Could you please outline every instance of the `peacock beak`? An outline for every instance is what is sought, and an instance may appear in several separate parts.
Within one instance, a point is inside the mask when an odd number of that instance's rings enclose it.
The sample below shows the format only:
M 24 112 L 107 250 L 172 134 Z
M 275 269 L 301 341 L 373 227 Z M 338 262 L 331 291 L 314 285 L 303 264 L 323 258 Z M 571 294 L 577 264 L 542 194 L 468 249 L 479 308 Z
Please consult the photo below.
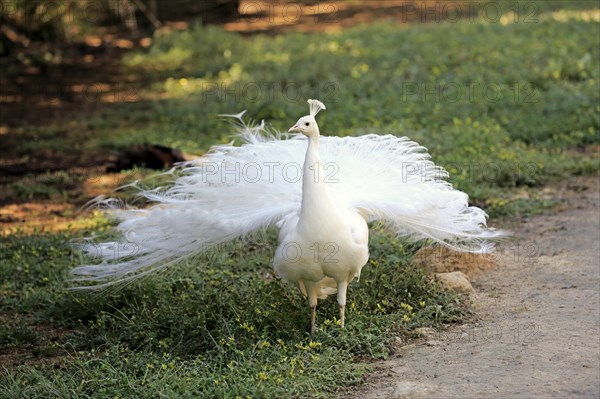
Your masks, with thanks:
M 298 125 L 295 125 L 289 129 L 288 132 L 293 132 L 298 131 Z

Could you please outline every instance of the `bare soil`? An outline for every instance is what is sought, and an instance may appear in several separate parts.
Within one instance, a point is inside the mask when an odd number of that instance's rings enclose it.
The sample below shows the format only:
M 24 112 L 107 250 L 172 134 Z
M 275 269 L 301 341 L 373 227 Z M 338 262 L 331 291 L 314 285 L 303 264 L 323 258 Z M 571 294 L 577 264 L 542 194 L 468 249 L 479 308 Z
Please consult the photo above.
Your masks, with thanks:
M 479 274 L 474 282 L 477 293 L 471 297 L 475 316 L 471 322 L 442 332 L 426 331 L 422 340 L 400 348 L 393 358 L 375 365 L 376 369 L 365 386 L 345 397 L 378 399 L 407 398 L 560 398 L 566 397 L 598 398 L 600 394 L 600 201 L 599 176 L 574 179 L 553 188 L 556 196 L 567 202 L 563 211 L 532 219 L 515 229 L 515 239 L 499 248 L 496 269 Z

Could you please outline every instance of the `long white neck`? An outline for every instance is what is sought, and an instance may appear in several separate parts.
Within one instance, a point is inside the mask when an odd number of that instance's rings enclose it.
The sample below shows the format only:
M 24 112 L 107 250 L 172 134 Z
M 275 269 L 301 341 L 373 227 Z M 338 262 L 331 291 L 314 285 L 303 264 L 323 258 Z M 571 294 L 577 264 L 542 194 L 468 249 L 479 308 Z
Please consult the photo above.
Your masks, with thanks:
M 303 168 L 302 195 L 301 211 L 299 217 L 299 224 L 302 225 L 309 223 L 322 221 L 327 218 L 334 212 L 336 208 L 328 187 L 325 182 L 324 166 L 319 154 L 319 134 L 309 136 L 308 141 L 308 146 Z

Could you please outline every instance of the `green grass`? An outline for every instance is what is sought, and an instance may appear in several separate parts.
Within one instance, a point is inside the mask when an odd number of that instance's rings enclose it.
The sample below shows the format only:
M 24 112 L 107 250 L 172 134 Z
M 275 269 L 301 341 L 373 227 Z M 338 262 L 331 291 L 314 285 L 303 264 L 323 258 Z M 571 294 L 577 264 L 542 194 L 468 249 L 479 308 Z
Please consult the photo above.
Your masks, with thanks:
M 231 244 L 209 258 L 197 259 L 169 272 L 120 289 L 89 295 L 64 290 L 68 270 L 82 261 L 65 244 L 72 235 L 18 236 L 4 239 L 0 270 L 0 303 L 6 324 L 0 331 L 0 342 L 7 349 L 17 349 L 39 365 L 9 366 L 0 378 L 0 397 L 43 397 L 48 395 L 94 397 L 199 397 L 325 396 L 340 386 L 359 383 L 366 366 L 352 359 L 385 358 L 390 352 L 389 341 L 395 336 L 409 334 L 410 329 L 419 326 L 436 326 L 457 320 L 462 312 L 460 298 L 445 292 L 428 280 L 424 273 L 409 266 L 412 250 L 376 230 L 372 238 L 372 258 L 361 279 L 349 292 L 348 326 L 342 331 L 336 323 L 337 305 L 334 299 L 324 300 L 319 307 L 320 332 L 313 336 L 308 335 L 308 308 L 297 290 L 270 275 L 269 261 L 275 241 L 274 234 L 258 237 L 249 245 Z M 69 332 L 53 342 L 40 329 L 40 325 Z
M 598 5 L 590 2 L 562 4 L 541 2 L 538 23 L 501 24 L 478 21 L 449 24 L 403 25 L 380 23 L 333 33 L 240 36 L 212 27 L 197 27 L 156 37 L 151 49 L 126 56 L 123 66 L 149 83 L 139 104 L 122 103 L 99 114 L 72 121 L 66 133 L 58 126 L 26 127 L 11 145 L 17 155 L 69 149 L 83 153 L 111 151 L 145 141 L 202 154 L 213 144 L 231 141 L 229 128 L 215 116 L 247 109 L 252 118 L 266 120 L 282 131 L 306 113 L 306 98 L 322 99 L 329 108 L 318 116 L 322 132 L 333 135 L 355 135 L 372 132 L 406 135 L 428 147 L 436 163 L 448 167 L 452 182 L 493 217 L 518 218 L 550 209 L 556 204 L 538 194 L 540 186 L 553 180 L 599 171 L 598 159 L 591 149 L 598 145 L 600 104 L 599 23 L 580 10 Z M 89 295 L 65 290 L 69 270 L 84 260 L 70 249 L 70 240 L 87 235 L 105 236 L 111 234 L 107 221 L 95 214 L 64 233 L 13 234 L 0 240 L 0 356 L 5 356 L 0 372 L 0 398 L 31 397 L 329 397 L 341 387 L 360 383 L 370 359 L 388 356 L 394 336 L 410 336 L 412 329 L 422 326 L 438 327 L 465 317 L 463 298 L 447 293 L 410 265 L 416 248 L 374 229 L 371 239 L 371 257 L 359 284 L 353 283 L 349 291 L 348 326 L 342 331 L 336 324 L 337 308 L 334 297 L 319 303 L 319 333 L 308 335 L 308 308 L 298 291 L 274 277 L 270 264 L 275 242 L 272 232 L 256 237 L 247 245 L 232 243 L 215 253 L 122 288 Z M 18 199 L 56 198 L 50 179 L 36 179 L 35 184 L 12 183 Z

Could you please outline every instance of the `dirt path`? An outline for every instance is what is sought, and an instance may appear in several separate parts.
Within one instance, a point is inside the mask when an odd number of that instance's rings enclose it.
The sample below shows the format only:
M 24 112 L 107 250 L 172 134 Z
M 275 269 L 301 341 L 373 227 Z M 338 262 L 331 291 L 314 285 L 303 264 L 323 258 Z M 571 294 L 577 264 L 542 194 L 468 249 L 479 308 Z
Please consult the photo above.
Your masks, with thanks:
M 372 381 L 354 395 L 358 398 L 506 398 L 562 397 L 598 398 L 600 394 L 600 210 L 599 179 L 595 177 L 575 180 L 558 191 L 558 195 L 566 200 L 566 210 L 553 215 L 534 218 L 514 231 L 517 239 L 501 248 L 497 269 L 479 276 L 474 283 L 478 292 L 473 299 L 477 321 L 445 332 L 432 334 L 426 341 L 403 347 L 394 358 L 378 365 Z

